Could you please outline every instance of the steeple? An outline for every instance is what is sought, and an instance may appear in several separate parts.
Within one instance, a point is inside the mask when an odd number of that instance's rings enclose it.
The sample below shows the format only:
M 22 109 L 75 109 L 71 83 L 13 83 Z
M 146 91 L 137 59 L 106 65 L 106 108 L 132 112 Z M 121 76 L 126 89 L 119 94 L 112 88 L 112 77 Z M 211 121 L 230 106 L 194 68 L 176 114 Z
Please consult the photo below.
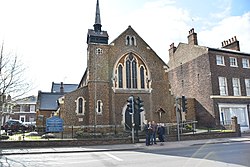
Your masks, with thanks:
M 96 7 L 96 12 L 95 19 L 94 30 L 97 32 L 101 32 L 101 27 L 102 27 L 101 23 L 100 12 L 99 4 L 99 0 L 97 0 Z
M 97 0 L 96 6 L 95 23 L 93 26 L 94 26 L 94 30 L 90 29 L 88 30 L 87 39 L 87 44 L 93 43 L 98 44 L 108 44 L 108 39 L 109 37 L 107 31 L 102 31 L 101 29 L 102 25 L 101 24 L 100 11 L 99 4 L 99 0 Z

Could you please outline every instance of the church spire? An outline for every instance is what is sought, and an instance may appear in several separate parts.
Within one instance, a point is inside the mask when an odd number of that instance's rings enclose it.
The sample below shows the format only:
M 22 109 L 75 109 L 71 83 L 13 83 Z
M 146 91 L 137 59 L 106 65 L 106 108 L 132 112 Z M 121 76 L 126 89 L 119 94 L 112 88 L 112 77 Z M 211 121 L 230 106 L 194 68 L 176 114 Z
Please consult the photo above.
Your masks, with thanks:
M 95 19 L 94 30 L 97 32 L 101 32 L 101 27 L 102 27 L 101 23 L 100 12 L 99 4 L 99 0 L 97 0 L 96 7 L 96 12 Z
M 100 12 L 99 4 L 99 0 L 97 0 L 96 7 L 95 22 L 93 31 L 92 29 L 90 29 L 88 30 L 87 39 L 87 44 L 93 43 L 98 44 L 108 44 L 108 41 L 109 37 L 107 31 L 104 31 L 100 28 L 102 27 L 101 23 Z

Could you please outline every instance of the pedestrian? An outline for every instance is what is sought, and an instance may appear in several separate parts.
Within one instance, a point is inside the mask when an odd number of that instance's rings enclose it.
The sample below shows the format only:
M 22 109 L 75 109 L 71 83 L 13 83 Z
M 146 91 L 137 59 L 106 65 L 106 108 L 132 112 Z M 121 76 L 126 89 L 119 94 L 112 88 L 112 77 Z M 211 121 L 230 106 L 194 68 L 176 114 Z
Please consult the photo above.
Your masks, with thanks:
M 165 130 L 165 126 L 164 128 L 163 124 L 160 124 L 157 131 L 159 140 L 161 143 L 162 146 L 164 144 L 162 143 L 166 140 L 164 140 Z
M 149 123 L 145 122 L 144 128 L 146 139 L 145 137 L 146 141 L 145 142 L 146 146 L 149 146 L 150 144 L 150 140 L 152 132 L 151 122 L 147 122 Z
M 157 125 L 154 120 L 153 122 L 152 120 L 151 128 L 152 126 L 152 130 L 151 141 L 152 146 L 153 144 L 157 144 L 156 141 Z

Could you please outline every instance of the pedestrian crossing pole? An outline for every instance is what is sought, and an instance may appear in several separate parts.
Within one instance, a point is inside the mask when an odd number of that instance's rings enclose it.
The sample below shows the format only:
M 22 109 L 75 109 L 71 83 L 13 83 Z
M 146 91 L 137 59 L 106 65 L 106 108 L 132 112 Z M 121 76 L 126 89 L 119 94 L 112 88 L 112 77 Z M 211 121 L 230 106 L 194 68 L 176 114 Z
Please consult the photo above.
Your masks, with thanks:
M 127 102 L 128 102 L 127 106 L 130 114 L 131 116 L 131 129 L 132 133 L 131 131 L 132 135 L 131 133 L 132 137 L 132 143 L 134 143 L 134 124 L 135 126 L 134 121 L 134 98 L 132 94 L 128 99 Z
M 180 98 L 176 97 L 176 113 L 177 127 L 177 137 L 179 142 L 180 140 L 180 131 L 179 127 L 180 119 L 178 109 L 178 103 L 179 99 Z
M 135 141 L 134 132 L 134 99 L 132 95 L 133 100 L 132 101 L 132 113 L 131 118 L 132 116 L 131 120 L 132 119 L 131 121 L 132 125 L 132 143 L 135 143 L 134 139 Z

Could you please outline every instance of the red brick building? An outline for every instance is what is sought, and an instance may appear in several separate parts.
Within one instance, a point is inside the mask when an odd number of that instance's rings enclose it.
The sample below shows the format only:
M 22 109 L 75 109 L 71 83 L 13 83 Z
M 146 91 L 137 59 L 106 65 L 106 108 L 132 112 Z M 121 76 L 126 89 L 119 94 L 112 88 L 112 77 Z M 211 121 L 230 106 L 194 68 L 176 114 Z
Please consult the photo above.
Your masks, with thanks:
M 168 67 L 158 55 L 154 51 L 134 30 L 131 26 L 130 26 L 108 45 L 108 35 L 107 31 L 103 31 L 100 18 L 99 3 L 97 0 L 96 15 L 94 29 L 88 31 L 87 40 L 88 47 L 87 50 L 87 68 L 80 82 L 78 89 L 65 95 L 60 102 L 60 114 L 66 126 L 85 127 L 93 131 L 99 131 L 108 130 L 113 131 L 117 130 L 122 131 L 130 130 L 131 126 L 131 115 L 127 109 L 127 100 L 130 96 L 139 97 L 144 101 L 144 111 L 140 113 L 136 120 L 140 131 L 145 120 L 149 121 L 154 120 L 157 122 L 171 122 L 175 120 L 174 109 L 174 99 L 169 90 L 168 75 L 166 71 Z
M 249 124 L 250 84 L 250 54 L 241 52 L 240 50 L 239 41 L 234 37 L 226 41 L 222 42 L 222 48 L 212 48 L 198 45 L 197 33 L 194 32 L 194 29 L 190 29 L 188 37 L 188 43 L 179 43 L 176 48 L 172 43 L 169 50 L 169 55 L 170 59 L 168 64 L 169 68 L 168 72 L 171 85 L 171 90 L 175 96 L 180 96 L 185 95 L 186 97 L 195 99 L 195 105 L 196 119 L 200 125 L 210 127 L 230 124 L 231 117 L 236 116 L 238 117 L 238 122 L 240 123 L 242 132 L 243 131 L 249 130 Z

